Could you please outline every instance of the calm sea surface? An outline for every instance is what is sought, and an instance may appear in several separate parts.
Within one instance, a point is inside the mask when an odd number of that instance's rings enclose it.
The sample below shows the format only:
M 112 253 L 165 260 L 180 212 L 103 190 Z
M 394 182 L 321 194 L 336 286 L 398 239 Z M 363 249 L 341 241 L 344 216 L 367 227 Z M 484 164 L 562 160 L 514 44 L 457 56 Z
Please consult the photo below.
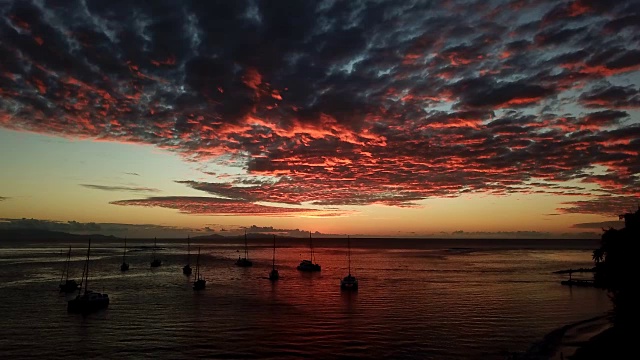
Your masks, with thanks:
M 448 359 L 467 358 L 502 359 L 506 352 L 522 352 L 550 331 L 566 324 L 602 314 L 611 308 L 605 291 L 588 288 L 569 288 L 558 284 L 564 277 L 550 273 L 560 269 L 591 266 L 591 251 L 597 242 L 578 242 L 494 241 L 352 240 L 352 273 L 359 278 L 360 290 L 356 293 L 340 292 L 339 281 L 347 272 L 346 241 L 316 240 L 316 262 L 322 265 L 322 273 L 300 273 L 295 268 L 301 259 L 308 258 L 308 246 L 304 240 L 288 240 L 278 248 L 276 262 L 282 278 L 273 285 L 266 277 L 270 269 L 272 252 L 268 240 L 250 241 L 249 258 L 255 262 L 253 268 L 237 268 L 232 264 L 243 248 L 238 243 L 193 243 L 191 262 L 195 268 L 194 248 L 201 247 L 201 269 L 208 281 L 206 291 L 194 292 L 189 278 L 180 273 L 186 259 L 186 244 L 178 241 L 158 240 L 157 256 L 164 261 L 160 268 L 149 269 L 152 242 L 130 241 L 126 260 L 132 265 L 128 272 L 121 273 L 122 242 L 93 242 L 89 289 L 107 292 L 112 300 L 108 310 L 86 316 L 66 313 L 66 298 L 57 289 L 68 246 L 73 245 L 71 270 L 72 278 L 80 279 L 86 252 L 86 243 L 66 243 L 0 244 L 0 358 L 150 358 L 173 359 L 202 358 L 418 358 Z

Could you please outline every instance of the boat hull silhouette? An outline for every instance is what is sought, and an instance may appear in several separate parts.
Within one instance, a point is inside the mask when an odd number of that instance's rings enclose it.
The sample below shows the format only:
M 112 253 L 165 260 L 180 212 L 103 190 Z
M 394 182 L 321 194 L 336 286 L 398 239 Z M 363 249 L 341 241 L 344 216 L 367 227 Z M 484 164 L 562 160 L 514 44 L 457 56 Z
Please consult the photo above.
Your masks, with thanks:
M 92 292 L 87 292 L 81 295 L 77 295 L 76 298 L 68 301 L 68 312 L 77 313 L 87 313 L 96 311 L 107 308 L 109 304 L 109 298 L 107 294 L 104 294 Z
M 274 281 L 279 280 L 279 274 L 278 270 L 274 269 L 270 272 L 269 276 L 269 280 Z
M 309 232 L 309 240 L 310 256 L 310 260 L 302 260 L 298 266 L 297 265 L 297 270 L 305 272 L 317 272 L 321 271 L 321 267 L 320 265 L 316 263 L 314 264 L 313 262 L 315 259 L 314 255 L 313 244 L 311 236 L 311 232 Z
M 79 290 L 80 286 L 75 280 L 67 280 L 65 283 L 59 284 L 60 292 L 69 293 L 75 292 L 75 291 Z
M 235 263 L 236 266 L 243 267 L 249 267 L 253 266 L 253 262 L 245 258 L 239 258 Z
M 197 279 L 193 284 L 193 290 L 196 291 L 205 289 L 206 285 L 206 280 L 202 279 Z
M 297 266 L 297 270 L 307 272 L 317 272 L 321 271 L 321 266 L 318 264 L 314 264 L 309 260 L 304 260 Z
M 71 255 L 71 247 L 69 247 L 65 264 L 61 277 L 59 285 L 60 292 L 69 293 L 75 292 L 81 288 L 81 284 L 79 284 L 74 280 L 69 278 L 70 257 Z
M 186 275 L 191 275 L 192 273 L 192 268 L 188 264 L 183 267 L 183 274 Z
M 90 259 L 91 240 L 89 238 L 89 242 L 85 264 L 82 283 L 84 287 L 84 292 L 76 296 L 76 298 L 72 299 L 67 302 L 68 306 L 67 307 L 68 312 L 87 313 L 107 308 L 109 304 L 109 299 L 108 295 L 88 290 L 89 271 Z
M 341 282 L 340 286 L 342 290 L 354 290 L 352 291 L 358 290 L 358 280 L 354 277 L 349 275 L 349 276 L 344 277 L 341 281 Z
M 158 267 L 162 265 L 162 262 L 159 260 L 153 260 L 150 264 L 151 267 Z
M 348 237 L 348 275 L 343 278 L 340 283 L 340 286 L 342 290 L 354 290 L 354 291 L 358 289 L 358 281 L 356 277 L 352 276 L 351 271 L 351 254 L 350 237 Z
M 252 261 L 248 260 L 248 253 L 247 234 L 245 230 L 244 240 L 245 244 L 244 249 L 244 255 L 246 255 L 242 258 L 238 257 L 238 259 L 235 263 L 236 266 L 243 267 L 249 267 L 253 266 L 253 265 Z

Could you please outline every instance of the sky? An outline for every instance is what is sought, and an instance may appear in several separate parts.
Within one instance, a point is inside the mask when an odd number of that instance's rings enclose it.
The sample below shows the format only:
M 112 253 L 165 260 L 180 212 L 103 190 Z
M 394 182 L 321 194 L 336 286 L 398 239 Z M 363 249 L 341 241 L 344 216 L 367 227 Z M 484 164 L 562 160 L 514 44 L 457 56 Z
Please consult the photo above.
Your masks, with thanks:
M 310 231 L 320 235 L 517 238 L 599 236 L 602 227 L 619 225 L 617 215 L 637 208 L 640 196 L 640 1 L 567 0 L 371 1 L 181 1 L 1 0 L 0 13 L 0 228 L 32 228 L 125 236 L 180 236 L 209 233 L 238 234 L 244 231 L 298 235 Z

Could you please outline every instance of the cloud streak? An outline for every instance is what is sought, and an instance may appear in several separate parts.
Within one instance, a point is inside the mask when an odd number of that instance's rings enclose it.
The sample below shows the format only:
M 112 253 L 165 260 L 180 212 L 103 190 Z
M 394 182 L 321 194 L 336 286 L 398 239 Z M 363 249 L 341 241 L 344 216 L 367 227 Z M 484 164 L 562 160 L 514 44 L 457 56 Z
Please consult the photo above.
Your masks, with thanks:
M 638 87 L 625 81 L 640 72 L 637 24 L 640 8 L 636 1 L 576 1 L 506 1 L 456 1 L 400 3 L 396 1 L 363 2 L 235 1 L 224 6 L 211 2 L 108 3 L 102 6 L 73 0 L 64 7 L 33 1 L 5 1 L 0 7 L 0 127 L 77 138 L 149 144 L 179 153 L 191 161 L 214 161 L 241 168 L 246 178 L 222 183 L 183 179 L 185 185 L 212 195 L 244 202 L 239 206 L 201 197 L 172 197 L 131 200 L 114 204 L 169 207 L 188 213 L 293 214 L 286 206 L 361 206 L 375 204 L 414 208 L 424 199 L 479 193 L 495 195 L 543 193 L 580 196 L 596 204 L 603 200 L 591 190 L 595 185 L 604 195 L 630 199 L 640 196 L 640 132 Z M 587 206 L 566 206 L 562 212 L 584 212 Z M 124 187 L 91 186 L 98 190 L 129 191 Z M 561 188 L 568 181 L 579 188 Z M 259 202 L 282 204 L 265 208 Z
M 349 212 L 328 210 L 320 210 L 305 208 L 284 207 L 263 205 L 239 200 L 232 200 L 219 198 L 207 197 L 168 196 L 166 197 L 151 197 L 142 199 L 122 200 L 110 202 L 111 204 L 125 206 L 135 206 L 160 207 L 179 210 L 181 213 L 201 215 L 223 215 L 264 216 L 341 216 Z
M 127 192 L 160 192 L 160 190 L 155 188 L 142 187 L 128 186 L 110 186 L 106 185 L 86 184 L 79 184 L 79 185 L 90 189 L 107 191 L 122 192 L 122 191 Z
M 557 209 L 562 213 L 570 213 L 587 214 L 609 216 L 622 214 L 626 212 L 629 212 L 636 208 L 638 203 L 628 197 L 612 196 L 604 196 L 594 199 L 567 202 L 563 204 L 565 207 Z

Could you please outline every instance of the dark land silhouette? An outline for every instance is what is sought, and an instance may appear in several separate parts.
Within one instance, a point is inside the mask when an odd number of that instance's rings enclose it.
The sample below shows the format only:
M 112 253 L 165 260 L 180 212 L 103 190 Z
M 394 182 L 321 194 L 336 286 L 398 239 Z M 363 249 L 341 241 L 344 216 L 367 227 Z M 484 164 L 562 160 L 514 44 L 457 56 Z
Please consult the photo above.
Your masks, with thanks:
M 635 348 L 632 344 L 632 340 L 637 331 L 635 326 L 638 318 L 638 306 L 640 306 L 640 297 L 636 288 L 638 271 L 637 261 L 638 249 L 637 245 L 640 238 L 640 206 L 635 213 L 627 213 L 619 216 L 625 221 L 625 227 L 619 230 L 611 228 L 603 232 L 600 247 L 593 251 L 593 259 L 595 263 L 594 281 L 595 286 L 603 288 L 609 292 L 613 307 L 610 318 L 613 326 L 609 329 L 597 335 L 576 351 L 572 359 L 624 359 L 637 357 Z

